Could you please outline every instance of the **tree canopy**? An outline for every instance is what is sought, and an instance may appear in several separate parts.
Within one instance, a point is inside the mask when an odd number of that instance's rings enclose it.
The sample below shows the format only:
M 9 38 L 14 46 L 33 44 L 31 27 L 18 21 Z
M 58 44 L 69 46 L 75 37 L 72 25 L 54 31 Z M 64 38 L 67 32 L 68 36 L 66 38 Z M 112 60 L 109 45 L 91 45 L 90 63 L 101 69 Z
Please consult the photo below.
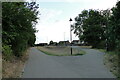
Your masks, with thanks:
M 105 48 L 108 50 L 106 51 L 119 50 L 118 48 L 120 47 L 120 14 L 119 16 L 120 12 L 120 1 L 118 1 L 116 5 L 116 6 L 111 9 L 103 10 L 95 10 L 91 9 L 87 10 L 83 10 L 75 19 L 75 23 L 71 26 L 74 31 L 75 34 L 78 35 L 79 40 L 82 41 L 87 44 L 90 45 L 95 48 Z
M 75 22 L 73 26 L 72 26 L 74 30 L 74 33 L 80 37 L 78 38 L 82 41 L 83 41 L 89 45 L 92 45 L 93 47 L 97 47 L 97 46 L 104 38 L 103 34 L 104 32 L 103 24 L 104 22 L 104 18 L 100 13 L 99 11 L 90 9 L 91 10 L 83 10 L 81 14 L 80 14 L 75 18 Z
M 28 46 L 33 46 L 36 39 L 35 34 L 36 31 L 35 26 L 37 22 L 38 17 L 37 16 L 39 13 L 38 8 L 39 8 L 37 4 L 34 2 L 29 3 L 27 2 L 3 2 L 2 5 L 2 29 L 3 29 L 2 33 L 2 37 L 3 45 L 10 45 L 12 50 L 13 50 L 14 55 L 19 56 L 21 56 L 23 51 L 25 51 Z

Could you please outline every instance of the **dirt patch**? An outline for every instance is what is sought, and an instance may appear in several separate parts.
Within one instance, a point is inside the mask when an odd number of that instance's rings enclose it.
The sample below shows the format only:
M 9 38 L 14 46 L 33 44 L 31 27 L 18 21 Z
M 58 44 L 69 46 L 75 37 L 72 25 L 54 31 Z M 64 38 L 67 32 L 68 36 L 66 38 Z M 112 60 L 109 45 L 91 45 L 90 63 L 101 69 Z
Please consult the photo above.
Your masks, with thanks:
M 27 50 L 26 50 L 24 55 L 20 58 L 14 56 L 12 60 L 8 61 L 5 61 L 3 58 L 2 63 L 2 77 L 5 78 L 20 78 L 22 74 L 23 70 L 26 60 L 28 60 L 28 54 L 30 49 L 29 49 Z

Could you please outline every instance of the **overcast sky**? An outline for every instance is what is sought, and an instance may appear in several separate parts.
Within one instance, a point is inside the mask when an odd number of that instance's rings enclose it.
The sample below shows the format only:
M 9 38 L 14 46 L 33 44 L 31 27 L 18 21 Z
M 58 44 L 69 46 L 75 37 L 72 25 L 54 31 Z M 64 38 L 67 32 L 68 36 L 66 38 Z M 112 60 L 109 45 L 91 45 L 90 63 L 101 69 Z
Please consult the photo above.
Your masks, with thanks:
M 70 24 L 69 20 L 71 17 L 74 21 L 74 18 L 80 13 L 81 13 L 82 10 L 87 9 L 87 10 L 90 9 L 95 9 L 104 10 L 109 8 L 109 9 L 116 5 L 117 0 L 36 0 L 36 1 L 39 5 L 39 10 L 41 15 L 39 15 L 40 19 L 39 21 L 38 19 L 38 24 L 36 25 L 36 29 L 39 30 L 36 34 L 36 43 L 49 43 L 50 40 L 54 40 L 52 41 L 57 42 L 65 40 L 69 40 L 70 38 Z M 78 40 L 78 37 L 73 34 L 72 38 L 74 39 L 72 40 Z

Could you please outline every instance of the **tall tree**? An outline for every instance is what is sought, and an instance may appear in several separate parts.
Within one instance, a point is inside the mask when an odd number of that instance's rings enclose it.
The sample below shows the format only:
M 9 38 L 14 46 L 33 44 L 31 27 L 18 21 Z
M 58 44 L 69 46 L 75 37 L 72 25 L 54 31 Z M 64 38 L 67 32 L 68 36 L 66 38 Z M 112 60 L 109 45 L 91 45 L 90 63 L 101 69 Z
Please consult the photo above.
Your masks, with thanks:
M 112 14 L 110 18 L 110 23 L 109 23 L 111 28 L 109 28 L 110 33 L 109 34 L 110 36 L 109 37 L 111 41 L 110 43 L 114 43 L 114 44 L 111 44 L 111 46 L 109 47 L 110 48 L 110 50 L 115 50 L 117 48 L 120 51 L 120 48 L 119 48 L 120 47 L 120 1 L 117 2 L 116 6 L 112 8 Z M 111 34 L 110 34 L 111 33 Z
M 34 44 L 35 40 L 35 35 L 34 33 L 36 32 L 35 27 L 35 25 L 37 22 L 38 17 L 37 16 L 39 12 L 38 11 L 38 5 L 34 2 L 29 3 L 25 2 L 3 2 L 2 5 L 2 22 L 3 30 L 2 34 L 3 44 L 10 45 L 11 45 L 11 47 L 13 51 L 16 56 L 21 56 L 23 51 L 27 48 L 28 45 L 30 45 L 30 46 Z
M 101 15 L 99 11 L 95 10 L 94 10 L 90 9 L 92 10 L 85 10 L 81 12 L 83 13 L 79 14 L 80 15 L 76 17 L 75 20 L 76 21 L 74 25 L 72 26 L 75 34 L 78 35 L 79 39 L 90 45 L 92 45 L 92 47 L 98 47 L 98 44 L 105 38 L 103 37 L 104 33 L 103 35 L 104 31 L 103 25 L 104 19 L 102 15 Z

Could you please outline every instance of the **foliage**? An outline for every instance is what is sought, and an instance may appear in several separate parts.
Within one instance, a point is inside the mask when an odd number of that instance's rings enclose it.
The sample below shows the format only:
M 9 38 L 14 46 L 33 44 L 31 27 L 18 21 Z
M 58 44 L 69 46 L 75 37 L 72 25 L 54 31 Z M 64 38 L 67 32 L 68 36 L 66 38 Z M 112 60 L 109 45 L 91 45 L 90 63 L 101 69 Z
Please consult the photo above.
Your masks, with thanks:
M 3 27 L 2 35 L 2 39 L 3 43 L 7 45 L 11 45 L 11 47 L 13 51 L 14 55 L 19 56 L 21 56 L 23 51 L 29 46 L 33 46 L 36 39 L 35 38 L 35 34 L 34 34 L 36 31 L 35 26 L 37 22 L 38 17 L 37 16 L 39 12 L 38 11 L 38 5 L 34 2 L 29 3 L 25 2 L 3 2 L 2 5 L 2 29 Z
M 3 45 L 2 52 L 3 54 L 3 58 L 6 60 L 11 60 L 13 53 L 10 45 Z
M 55 43 L 51 40 L 49 43 L 49 45 L 51 45 Z
M 112 14 L 110 21 L 111 19 L 111 29 L 112 27 L 111 32 L 113 32 L 112 36 L 110 37 L 113 39 L 113 43 L 116 43 L 114 45 L 116 46 L 114 47 L 118 49 L 116 50 L 120 50 L 119 47 L 120 49 L 120 14 L 119 16 L 120 12 L 120 1 L 118 1 L 115 7 L 112 8 L 112 12 L 113 16 Z M 112 37 L 113 36 L 115 37 Z
M 84 42 L 84 44 L 87 44 L 93 46 L 95 48 L 106 48 L 108 52 L 109 51 L 111 51 L 118 50 L 116 51 L 120 52 L 120 24 L 120 1 L 118 1 L 116 5 L 116 6 L 109 10 L 110 9 L 104 10 L 91 10 L 93 9 L 87 10 L 83 10 L 75 19 L 75 23 L 71 26 L 74 31 L 75 34 L 78 35 L 79 40 Z
M 119 15 L 120 11 L 119 7 L 120 9 L 120 1 L 118 2 L 117 2 L 116 6 L 111 9 L 111 14 L 109 10 L 109 13 L 112 15 L 106 16 L 107 21 L 106 19 L 107 23 L 106 28 L 106 35 L 105 33 L 106 37 L 107 49 L 107 51 L 111 51 L 118 50 L 119 52 L 120 43 L 119 45 L 120 41 L 120 30 L 119 32 L 120 26 L 119 27 L 120 23 L 120 16 Z M 106 13 L 108 13 L 107 11 Z
M 104 19 L 102 15 L 100 15 L 99 11 L 95 10 L 91 10 L 93 9 L 89 10 L 86 10 L 82 11 L 82 13 L 78 15 L 75 19 L 76 22 L 75 23 L 72 27 L 73 27 L 74 31 L 75 34 L 79 36 L 79 39 L 90 45 L 94 46 L 92 47 L 97 47 L 99 43 L 103 40 L 104 40 L 104 33 L 103 35 L 104 31 L 103 25 Z

